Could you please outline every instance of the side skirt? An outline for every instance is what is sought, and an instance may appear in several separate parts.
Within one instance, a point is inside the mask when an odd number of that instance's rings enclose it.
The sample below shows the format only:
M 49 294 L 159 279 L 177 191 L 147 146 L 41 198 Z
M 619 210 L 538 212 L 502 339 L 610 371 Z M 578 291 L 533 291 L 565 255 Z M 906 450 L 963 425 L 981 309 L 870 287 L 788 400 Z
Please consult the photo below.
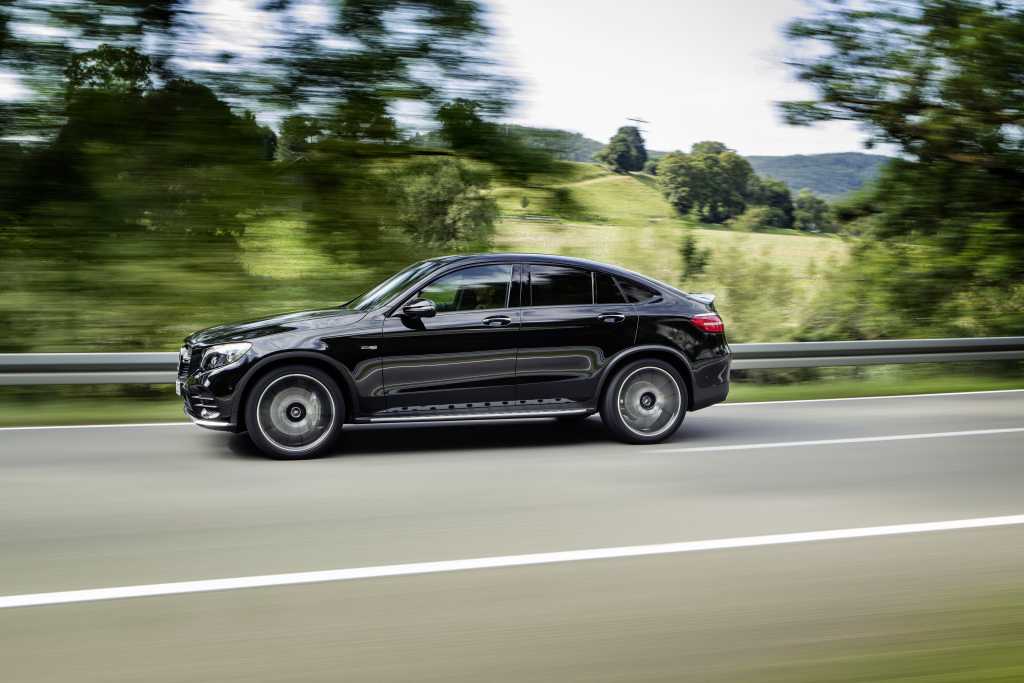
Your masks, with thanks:
M 509 419 L 539 417 L 551 417 L 592 414 L 596 412 L 596 408 L 580 403 L 557 407 L 532 407 L 528 408 L 520 407 L 480 409 L 476 410 L 468 409 L 444 411 L 420 411 L 397 414 L 393 413 L 380 413 L 355 419 L 357 423 L 419 422 L 440 421 Z

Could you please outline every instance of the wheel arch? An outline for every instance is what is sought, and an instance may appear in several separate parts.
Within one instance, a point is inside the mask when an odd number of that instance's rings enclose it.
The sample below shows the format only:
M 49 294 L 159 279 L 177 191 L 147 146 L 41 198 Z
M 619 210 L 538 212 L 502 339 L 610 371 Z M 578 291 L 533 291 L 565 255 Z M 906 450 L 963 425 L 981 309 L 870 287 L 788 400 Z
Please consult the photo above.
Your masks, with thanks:
M 597 395 L 597 402 L 599 406 L 602 402 L 610 380 L 619 367 L 628 362 L 643 359 L 657 359 L 665 361 L 678 372 L 684 383 L 687 394 L 687 411 L 692 410 L 694 398 L 694 374 L 690 362 L 683 353 L 670 347 L 654 345 L 646 345 L 632 348 L 615 357 L 604 369 L 603 375 Z
M 257 379 L 278 367 L 295 364 L 305 364 L 319 369 L 336 381 L 345 401 L 344 422 L 349 424 L 353 421 L 356 396 L 354 381 L 346 368 L 340 363 L 330 357 L 312 352 L 296 351 L 281 353 L 262 359 L 251 368 L 239 383 L 233 408 L 233 419 L 239 432 L 248 430 L 245 421 L 245 406 L 251 392 L 251 388 Z

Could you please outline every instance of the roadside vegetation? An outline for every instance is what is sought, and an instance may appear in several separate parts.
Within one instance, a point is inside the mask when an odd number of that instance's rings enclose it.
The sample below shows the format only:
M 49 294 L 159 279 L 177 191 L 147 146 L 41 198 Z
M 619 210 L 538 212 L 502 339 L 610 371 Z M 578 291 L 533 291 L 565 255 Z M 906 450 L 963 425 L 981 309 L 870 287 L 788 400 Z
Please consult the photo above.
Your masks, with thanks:
M 722 141 L 700 141 L 686 150 L 650 152 L 639 129 L 623 125 L 602 145 L 577 134 L 504 125 L 513 88 L 479 48 L 489 39 L 477 5 L 430 0 L 396 4 L 411 13 L 429 50 L 414 49 L 387 17 L 396 3 L 369 3 L 357 13 L 340 12 L 331 26 L 295 25 L 291 43 L 269 45 L 258 60 L 239 59 L 230 72 L 199 68 L 183 57 L 197 41 L 184 4 L 171 3 L 155 14 L 147 3 L 104 2 L 108 16 L 98 24 L 86 5 L 44 7 L 30 0 L 16 0 L 0 8 L 0 70 L 23 76 L 33 89 L 27 100 L 0 102 L 0 352 L 173 350 L 192 329 L 286 310 L 337 305 L 395 269 L 425 257 L 467 251 L 528 251 L 573 255 L 622 265 L 689 291 L 715 293 L 732 342 L 1024 335 L 1024 139 L 1015 67 L 1024 54 L 1016 8 L 964 0 L 873 3 L 861 12 L 838 4 L 789 27 L 797 74 L 815 89 L 815 99 L 782 105 L 794 125 L 836 119 L 857 121 L 901 156 L 884 162 L 875 181 L 839 203 L 762 173 Z M 766 385 L 794 385 L 886 371 L 850 369 L 736 374 L 734 379 Z M 832 155 L 845 184 L 881 160 Z M 421 112 L 420 129 L 405 128 L 391 114 L 401 104 Z M 267 21 L 289 22 L 284 3 L 267 3 Z M 781 173 L 806 172 L 806 158 L 773 167 Z M 275 127 L 260 123 L 253 111 L 281 113 Z M 1010 363 L 999 372 L 1017 377 L 1021 365 Z M 899 37 L 891 44 L 870 39 L 876 34 Z

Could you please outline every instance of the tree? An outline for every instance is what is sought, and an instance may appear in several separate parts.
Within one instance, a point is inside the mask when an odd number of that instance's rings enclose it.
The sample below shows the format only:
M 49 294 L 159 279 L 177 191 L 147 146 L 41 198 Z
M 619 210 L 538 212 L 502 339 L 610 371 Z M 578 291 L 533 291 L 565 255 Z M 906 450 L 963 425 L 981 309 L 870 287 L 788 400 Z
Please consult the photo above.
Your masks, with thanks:
M 853 267 L 863 272 L 846 280 L 861 291 L 846 293 L 880 310 L 874 320 L 888 320 L 889 330 L 845 325 L 846 333 L 866 336 L 884 334 L 912 334 L 1018 334 L 1024 331 L 1024 316 L 1019 305 L 1024 274 L 1024 100 L 1020 97 L 1024 56 L 1024 5 L 1019 0 L 994 2 L 979 0 L 923 0 L 851 2 L 836 0 L 813 18 L 795 22 L 786 31 L 793 41 L 812 43 L 806 57 L 795 61 L 798 77 L 818 90 L 814 100 L 781 104 L 789 122 L 799 125 L 834 119 L 857 121 L 871 134 L 871 141 L 898 145 L 904 158 L 889 162 L 875 188 L 843 209 L 846 216 L 868 224 L 871 243 L 856 252 Z M 820 322 L 821 329 L 837 329 L 834 322 Z M 877 273 L 886 273 L 880 282 L 871 281 Z
M 145 348 L 163 344 L 178 315 L 192 315 L 251 300 L 250 280 L 242 265 L 238 239 L 245 230 L 244 214 L 259 204 L 260 190 L 269 181 L 262 167 L 268 151 L 262 130 L 251 115 L 236 116 L 210 89 L 190 81 L 172 80 L 153 90 L 124 84 L 145 81 L 145 59 L 129 50 L 111 48 L 100 51 L 102 61 L 85 52 L 92 73 L 67 89 L 66 120 L 51 144 L 32 146 L 19 160 L 19 177 L 8 190 L 10 213 L 0 217 L 0 233 L 6 244 L 4 271 L 16 274 L 22 308 L 16 322 L 19 340 L 33 339 L 38 346 L 52 348 L 99 341 L 124 347 Z M 141 65 L 136 78 L 122 78 L 120 66 L 126 63 Z M 210 297 L 209 279 L 216 279 L 216 296 Z M 97 63 L 107 64 L 110 74 L 96 68 Z M 116 301 L 117 314 L 109 312 Z
M 309 153 L 313 144 L 322 133 L 321 126 L 315 117 L 301 114 L 294 114 L 283 118 L 279 127 L 279 132 L 277 152 L 277 159 L 281 161 L 293 161 Z
M 620 127 L 607 146 L 595 155 L 598 160 L 606 164 L 616 173 L 632 172 L 641 171 L 647 159 L 647 154 L 644 141 L 638 129 L 633 126 Z
M 420 159 L 391 174 L 389 188 L 395 199 L 396 209 L 392 223 L 419 244 L 457 248 L 472 245 L 478 248 L 486 242 L 492 231 L 498 208 L 494 199 L 481 193 L 489 186 L 485 174 L 470 169 L 459 160 L 450 158 Z
M 775 210 L 773 217 L 777 223 L 771 227 L 790 229 L 794 225 L 794 207 L 789 187 L 783 182 L 767 176 L 760 183 L 757 202 L 752 202 Z
M 702 142 L 694 145 L 689 155 L 679 151 L 670 153 L 658 164 L 658 185 L 666 199 L 683 215 L 694 211 L 701 220 L 712 223 L 719 223 L 743 213 L 754 189 L 758 187 L 753 169 L 746 160 L 719 142 Z
M 827 232 L 834 232 L 835 226 L 828 203 L 822 199 L 813 195 L 809 189 L 805 188 L 798 193 L 794 203 L 794 222 L 797 229 L 808 231 Z
M 684 232 L 679 251 L 683 266 L 682 271 L 682 278 L 689 278 L 698 276 L 704 273 L 710 261 L 712 255 L 711 248 L 701 248 L 693 231 L 688 229 Z

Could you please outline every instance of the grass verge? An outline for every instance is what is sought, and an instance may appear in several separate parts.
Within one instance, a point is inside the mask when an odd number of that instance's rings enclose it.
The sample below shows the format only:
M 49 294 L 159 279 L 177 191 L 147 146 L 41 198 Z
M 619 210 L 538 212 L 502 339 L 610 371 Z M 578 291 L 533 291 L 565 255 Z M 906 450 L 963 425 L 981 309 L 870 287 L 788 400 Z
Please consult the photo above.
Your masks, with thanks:
M 728 403 L 845 398 L 907 395 L 1024 389 L 1024 377 L 951 376 L 904 379 L 877 379 L 822 381 L 779 385 L 773 385 L 732 382 Z

